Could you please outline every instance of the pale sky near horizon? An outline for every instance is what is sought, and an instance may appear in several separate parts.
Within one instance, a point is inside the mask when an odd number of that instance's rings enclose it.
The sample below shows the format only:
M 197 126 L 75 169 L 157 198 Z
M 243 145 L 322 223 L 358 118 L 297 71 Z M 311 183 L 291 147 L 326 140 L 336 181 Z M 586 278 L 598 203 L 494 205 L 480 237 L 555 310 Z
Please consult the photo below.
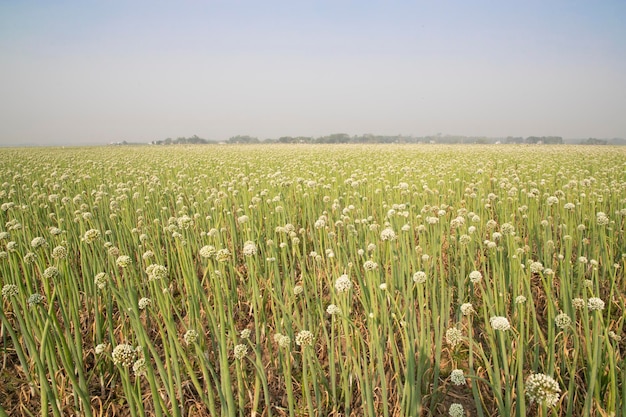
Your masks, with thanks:
M 220 141 L 239 134 L 263 139 L 284 136 L 322 136 L 330 133 L 428 135 L 439 133 L 489 137 L 558 135 L 567 138 L 626 138 L 626 1 L 353 1 L 343 0 L 303 1 L 130 1 L 18 1 L 0 0 L 0 145 L 41 144 L 97 144 L 120 141 L 138 142 L 195 135 Z

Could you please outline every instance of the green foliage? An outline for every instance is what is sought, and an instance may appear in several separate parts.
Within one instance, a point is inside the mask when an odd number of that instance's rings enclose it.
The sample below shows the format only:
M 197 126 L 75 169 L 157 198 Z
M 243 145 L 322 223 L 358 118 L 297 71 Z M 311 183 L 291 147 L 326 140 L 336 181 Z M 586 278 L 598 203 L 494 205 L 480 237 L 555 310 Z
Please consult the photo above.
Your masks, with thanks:
M 194 136 L 188 138 L 184 137 L 180 137 L 176 139 L 167 138 L 164 140 L 159 140 L 152 142 L 152 144 L 159 145 L 164 145 L 187 144 L 210 144 L 216 142 L 212 141 L 198 137 L 197 135 L 192 135 Z

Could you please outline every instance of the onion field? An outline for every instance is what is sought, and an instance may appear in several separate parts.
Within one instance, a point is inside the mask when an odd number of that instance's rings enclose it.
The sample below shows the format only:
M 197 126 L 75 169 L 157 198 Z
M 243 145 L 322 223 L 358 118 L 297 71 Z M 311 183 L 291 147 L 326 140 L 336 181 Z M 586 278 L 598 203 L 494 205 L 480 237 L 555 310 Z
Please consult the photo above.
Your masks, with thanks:
M 68 148 L 0 149 L 0 416 L 261 416 L 413 416 L 518 416 L 626 416 L 625 306 L 626 300 L 626 148 L 593 146 L 425 145 L 175 145 Z

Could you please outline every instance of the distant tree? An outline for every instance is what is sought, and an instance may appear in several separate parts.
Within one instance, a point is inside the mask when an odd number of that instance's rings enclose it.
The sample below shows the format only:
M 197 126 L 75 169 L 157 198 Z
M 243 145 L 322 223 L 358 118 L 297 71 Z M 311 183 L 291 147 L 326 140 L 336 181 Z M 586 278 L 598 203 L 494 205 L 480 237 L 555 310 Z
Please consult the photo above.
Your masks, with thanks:
M 595 138 L 589 138 L 584 142 L 583 142 L 584 144 L 591 145 L 607 145 L 608 143 L 608 141 Z
M 193 137 L 187 138 L 187 143 L 192 144 L 206 144 L 209 142 L 205 139 L 201 138 L 196 135 L 191 136 Z
M 158 145 L 164 145 L 187 144 L 205 144 L 214 143 L 214 142 L 201 138 L 196 135 L 194 135 L 188 138 L 184 137 L 179 137 L 175 139 L 169 138 L 164 139 L 166 140 L 160 140 L 154 141 L 151 143 Z
M 559 136 L 545 136 L 547 137 L 542 137 L 543 143 L 546 144 L 563 144 L 563 138 Z
M 522 137 L 518 137 L 508 136 L 504 141 L 504 143 L 511 144 L 511 143 L 515 143 L 519 144 L 520 143 L 524 143 L 524 138 Z
M 243 144 L 258 143 L 260 142 L 258 138 L 249 136 L 247 135 L 240 135 L 229 138 L 228 143 L 236 143 Z
M 319 144 L 320 143 L 347 143 L 350 141 L 350 137 L 348 134 L 342 133 L 335 133 L 328 136 L 322 137 L 318 139 Z
M 534 136 L 530 136 L 528 137 L 527 137 L 525 142 L 531 144 L 536 144 L 540 143 L 547 144 L 563 144 L 563 138 L 559 136 L 544 136 L 540 137 Z

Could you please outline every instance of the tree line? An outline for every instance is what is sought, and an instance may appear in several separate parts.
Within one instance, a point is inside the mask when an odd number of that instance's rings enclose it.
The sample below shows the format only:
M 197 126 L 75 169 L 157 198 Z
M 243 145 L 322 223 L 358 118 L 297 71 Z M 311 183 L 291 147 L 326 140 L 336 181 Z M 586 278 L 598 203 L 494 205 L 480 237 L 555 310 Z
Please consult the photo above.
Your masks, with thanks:
M 152 145 L 201 144 L 216 144 L 220 143 L 239 144 L 274 143 L 329 144 L 342 144 L 395 143 L 415 144 L 420 143 L 446 144 L 565 144 L 564 139 L 560 136 L 534 136 L 522 137 L 510 136 L 499 138 L 480 136 L 446 135 L 439 134 L 426 136 L 384 135 L 365 134 L 361 135 L 351 135 L 344 133 L 334 133 L 329 135 L 317 137 L 305 136 L 283 136 L 277 139 L 271 138 L 261 140 L 257 137 L 246 135 L 231 136 L 227 141 L 219 141 L 201 138 L 196 135 L 189 137 L 168 138 L 161 140 L 151 141 Z M 591 138 L 567 142 L 572 143 L 595 145 L 625 145 L 626 141 L 618 138 L 609 140 Z

